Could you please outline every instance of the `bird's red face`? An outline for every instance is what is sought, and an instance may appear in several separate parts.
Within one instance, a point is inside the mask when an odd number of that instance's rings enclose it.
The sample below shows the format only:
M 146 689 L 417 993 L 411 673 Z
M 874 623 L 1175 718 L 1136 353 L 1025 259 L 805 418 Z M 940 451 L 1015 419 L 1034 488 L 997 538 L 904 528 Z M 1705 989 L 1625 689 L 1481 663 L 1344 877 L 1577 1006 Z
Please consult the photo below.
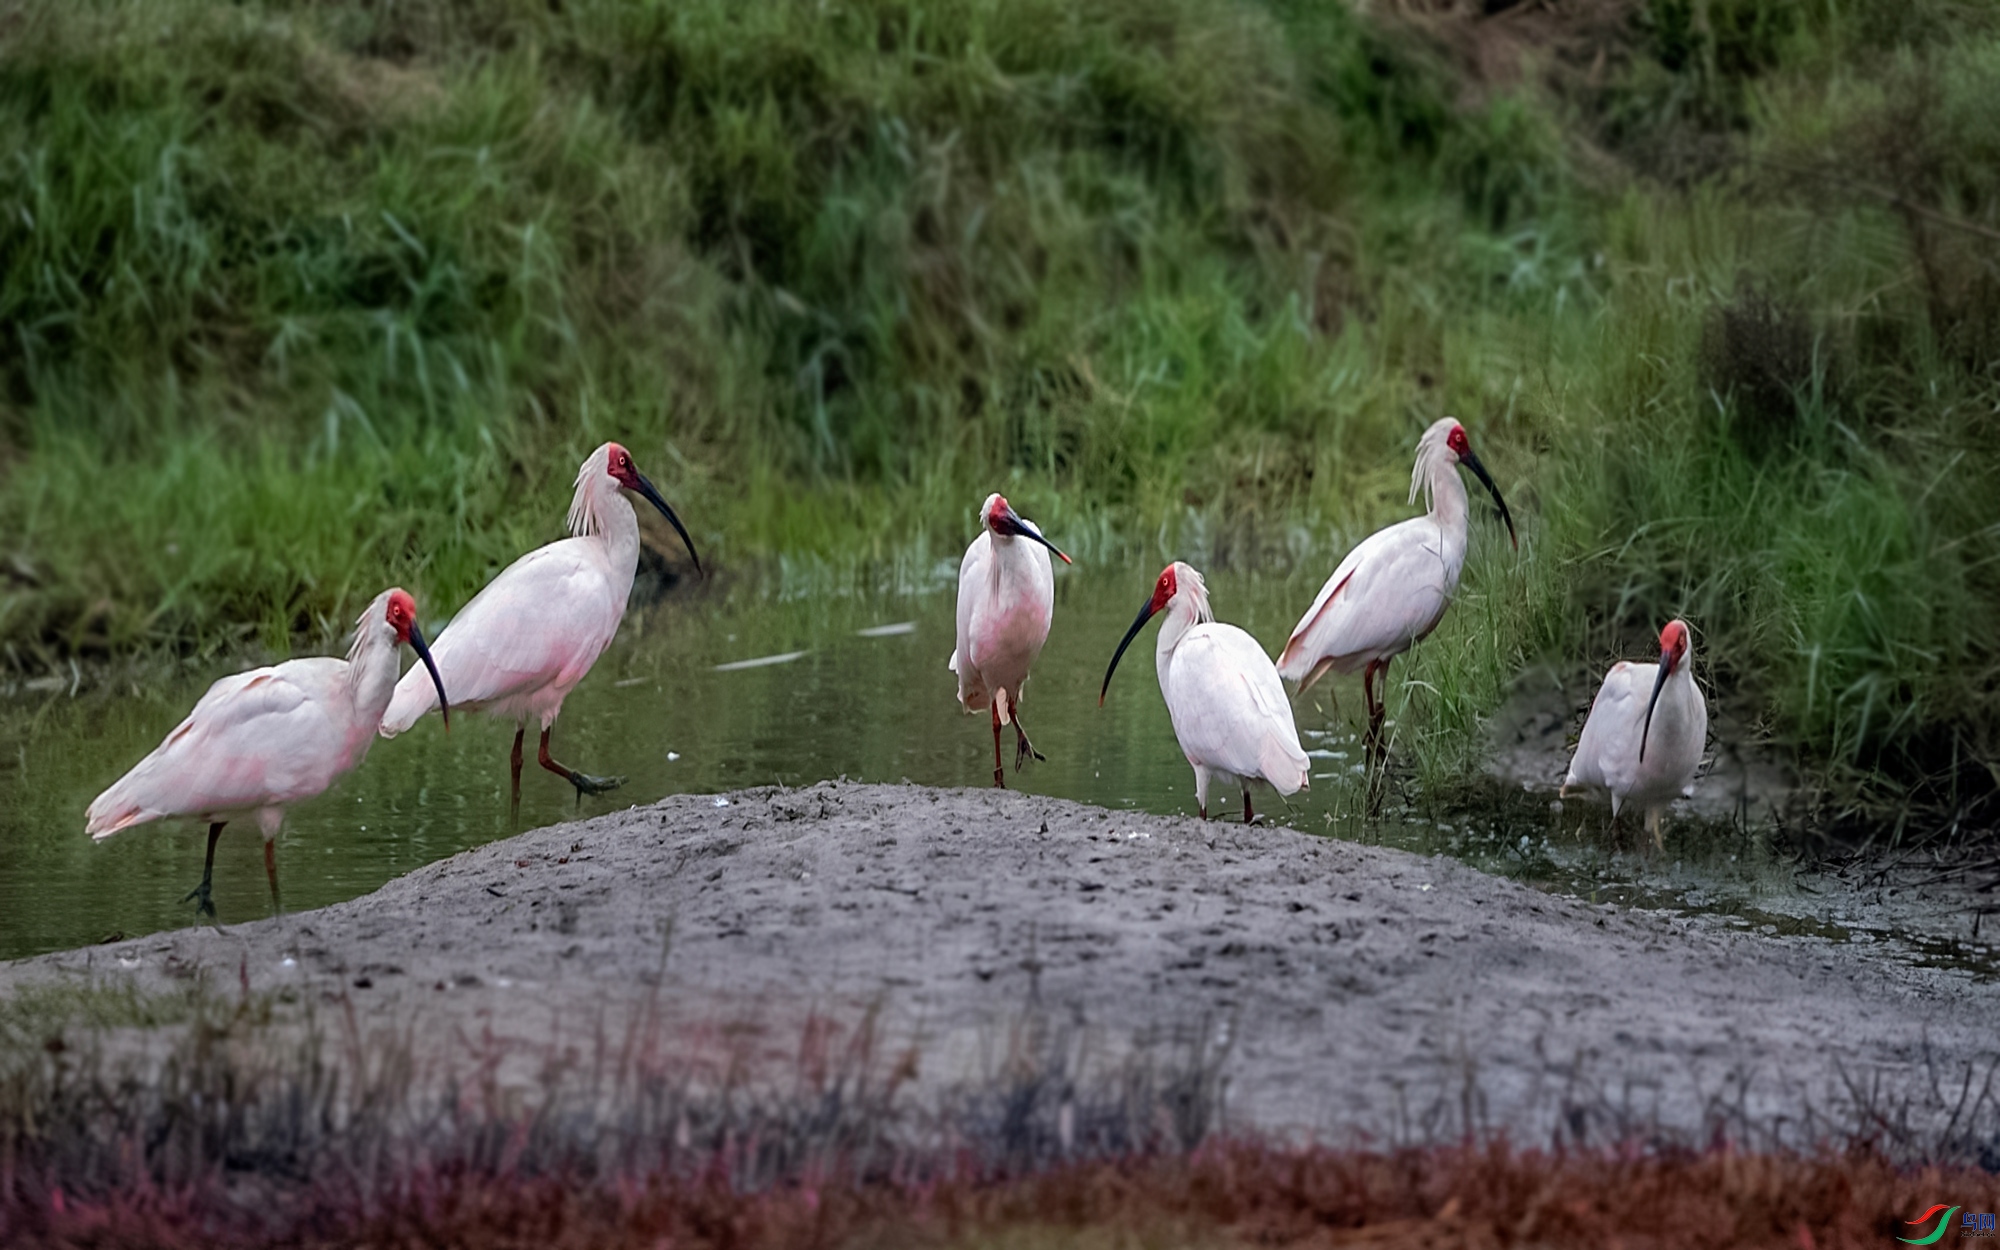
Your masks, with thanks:
M 636 467 L 628 451 L 620 443 L 612 442 L 607 445 L 607 473 L 621 488 L 635 492 L 659 511 L 680 536 L 694 563 L 697 573 L 701 572 L 699 557 L 684 526 L 654 486 Z
M 1100 692 L 1099 705 L 1103 703 L 1111 678 L 1122 656 L 1143 626 L 1172 600 L 1177 591 L 1177 579 L 1174 565 L 1170 564 L 1162 572 L 1156 582 L 1152 595 L 1142 607 L 1118 646 L 1107 668 Z
M 997 535 L 1024 537 L 1045 547 L 1066 564 L 1072 563 L 1071 559 L 1050 541 L 1037 529 L 1017 514 L 1003 496 L 995 494 L 984 515 L 984 525 L 988 530 Z
M 386 622 L 393 629 L 398 645 L 409 645 L 427 670 L 437 692 L 439 705 L 447 733 L 450 727 L 450 704 L 446 697 L 443 683 L 422 631 L 416 620 L 416 608 L 412 596 L 399 587 L 389 592 L 385 615 Z
M 1679 619 L 1669 622 L 1663 629 L 1660 637 L 1662 665 L 1670 671 L 1679 667 L 1684 660 L 1689 647 L 1689 639 L 1687 627 Z
M 1679 620 L 1672 620 L 1664 627 L 1660 636 L 1661 656 L 1654 687 L 1648 706 L 1641 739 L 1639 759 L 1644 762 L 1646 745 L 1654 710 L 1671 674 L 1681 667 L 1689 647 L 1688 628 Z
M 614 442 L 609 445 L 608 474 L 624 488 L 639 491 L 641 478 L 628 451 L 621 445 Z
M 413 598 L 405 591 L 397 589 L 390 593 L 385 614 L 386 623 L 393 629 L 398 644 L 407 644 L 416 619 L 416 611 Z
M 1446 437 L 1446 444 L 1458 463 L 1471 470 L 1493 497 L 1500 518 L 1509 530 L 1511 543 L 1518 550 L 1518 541 L 1511 515 L 1497 486 L 1488 472 L 1470 447 L 1468 438 L 1462 425 L 1454 422 Z

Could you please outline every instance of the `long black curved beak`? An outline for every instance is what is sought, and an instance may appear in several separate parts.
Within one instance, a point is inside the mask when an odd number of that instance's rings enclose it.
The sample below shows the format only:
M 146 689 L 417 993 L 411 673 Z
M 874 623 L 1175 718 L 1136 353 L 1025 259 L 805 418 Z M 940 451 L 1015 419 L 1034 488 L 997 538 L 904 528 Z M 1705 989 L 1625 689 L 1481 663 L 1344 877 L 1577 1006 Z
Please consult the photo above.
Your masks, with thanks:
M 1658 665 L 1656 681 L 1649 703 L 1642 733 L 1639 761 L 1644 762 L 1647 737 L 1655 706 L 1665 683 L 1671 675 L 1674 667 L 1675 659 L 1673 651 L 1663 651 Z
M 1150 596 L 1126 632 L 1108 666 L 1100 691 L 1099 707 L 1101 707 L 1112 676 L 1120 660 L 1130 644 L 1156 611 Z
M 438 695 L 439 704 L 446 732 L 449 732 L 449 706 L 441 678 L 421 629 L 413 619 L 408 627 L 408 641 L 414 652 L 428 671 Z
M 1492 496 L 1497 506 L 1500 518 L 1508 528 L 1514 549 L 1518 551 L 1518 539 L 1510 512 L 1491 476 L 1477 457 L 1468 450 L 1460 458 L 1461 462 L 1471 469 Z
M 680 536 L 694 563 L 698 574 L 704 574 L 697 554 L 687 531 L 673 511 L 650 481 L 643 474 L 635 473 L 638 481 L 638 492 L 660 512 Z
M 1030 539 L 1044 546 L 1066 564 L 1073 564 L 1072 559 L 1052 543 L 1035 527 L 1010 509 L 1004 518 L 1011 533 Z

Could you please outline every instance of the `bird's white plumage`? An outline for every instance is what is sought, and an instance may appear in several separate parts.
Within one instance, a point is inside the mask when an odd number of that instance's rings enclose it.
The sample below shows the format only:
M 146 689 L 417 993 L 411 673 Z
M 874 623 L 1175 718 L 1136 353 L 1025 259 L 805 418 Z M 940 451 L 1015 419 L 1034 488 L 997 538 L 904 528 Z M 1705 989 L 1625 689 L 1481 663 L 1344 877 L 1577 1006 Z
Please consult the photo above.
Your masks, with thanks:
M 1260 780 L 1287 797 L 1310 784 L 1309 761 L 1298 739 L 1293 712 L 1276 668 L 1256 640 L 1240 627 L 1214 622 L 1202 576 L 1184 563 L 1174 564 L 1175 592 L 1167 603 L 1156 646 L 1156 671 L 1177 740 L 1196 777 L 1197 801 L 1205 814 L 1210 784 L 1241 787 Z
M 1446 417 L 1430 426 L 1419 441 L 1409 501 L 1424 493 L 1429 503 L 1427 514 L 1379 530 L 1352 549 L 1329 578 L 1295 628 L 1280 656 L 1277 669 L 1284 678 L 1309 686 L 1324 672 L 1352 673 L 1401 653 L 1436 627 L 1458 586 L 1467 550 L 1467 494 L 1447 440 L 1458 422 Z
M 637 517 L 608 468 L 612 443 L 594 451 L 579 470 L 568 521 L 573 536 L 528 552 L 503 570 L 458 613 L 433 644 L 432 653 L 452 706 L 517 721 L 537 719 L 544 730 L 553 724 L 568 693 L 581 681 L 614 637 L 627 605 L 637 565 L 639 534 Z M 428 677 L 414 669 L 398 686 L 380 728 L 386 738 L 405 731 L 438 704 Z
M 347 660 L 314 656 L 219 679 L 159 746 L 95 799 L 86 812 L 86 832 L 100 839 L 138 824 L 167 817 L 196 817 L 213 823 L 255 814 L 267 838 L 275 836 L 284 805 L 316 795 L 363 761 L 397 680 L 396 634 L 384 617 L 390 591 L 378 597 L 362 615 Z
M 1046 548 L 1020 536 L 996 534 L 989 526 L 973 539 L 962 560 L 957 591 L 955 647 L 947 667 L 958 676 L 958 700 L 967 712 L 985 714 L 998 702 L 1001 724 L 1008 724 L 1029 672 L 1044 646 L 1053 621 L 1054 585 L 1052 560 Z M 989 496 L 981 515 L 990 513 L 998 496 Z
M 1705 746 L 1707 726 L 1705 699 L 1693 679 L 1691 646 L 1676 664 L 1660 692 L 1649 731 L 1646 727 L 1647 706 L 1658 677 L 1659 664 L 1619 662 L 1609 670 L 1594 700 L 1564 782 L 1564 794 L 1580 787 L 1609 790 L 1614 816 L 1627 804 L 1644 809 L 1648 826 L 1657 836 L 1659 816 L 1675 798 L 1691 794 Z M 1639 758 L 1642 734 L 1645 742 L 1644 759 Z

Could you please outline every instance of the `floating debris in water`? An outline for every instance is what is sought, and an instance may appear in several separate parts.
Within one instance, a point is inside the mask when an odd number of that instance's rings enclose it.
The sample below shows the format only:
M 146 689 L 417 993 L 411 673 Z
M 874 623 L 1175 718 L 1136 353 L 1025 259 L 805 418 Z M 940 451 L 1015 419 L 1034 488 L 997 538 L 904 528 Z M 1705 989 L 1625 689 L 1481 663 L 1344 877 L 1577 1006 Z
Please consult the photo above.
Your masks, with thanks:
M 875 626 L 857 630 L 857 636 L 867 638 L 879 638 L 910 634 L 916 630 L 916 624 L 913 620 Z
M 673 762 L 678 761 L 681 757 L 679 753 L 671 750 L 666 753 L 666 758 L 668 762 Z
M 804 650 L 793 651 L 715 665 L 713 671 L 723 672 L 744 670 L 793 662 L 809 653 Z

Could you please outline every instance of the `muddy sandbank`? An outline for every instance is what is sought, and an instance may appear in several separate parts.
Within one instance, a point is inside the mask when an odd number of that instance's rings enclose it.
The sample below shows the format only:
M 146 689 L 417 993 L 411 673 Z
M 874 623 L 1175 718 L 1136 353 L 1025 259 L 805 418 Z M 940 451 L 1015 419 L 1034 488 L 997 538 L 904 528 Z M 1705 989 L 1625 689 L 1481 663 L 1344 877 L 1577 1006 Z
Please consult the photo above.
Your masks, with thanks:
M 0 993 L 36 981 L 96 977 L 162 986 L 196 973 L 306 1003 L 338 1002 L 364 1027 L 393 1028 L 447 1052 L 474 1037 L 540 1056 L 642 1000 L 669 1002 L 680 1020 L 752 1020 L 778 1037 L 810 1012 L 841 1019 L 876 1010 L 920 1050 L 926 1082 L 969 1078 L 996 1063 L 996 1043 L 1028 1013 L 1073 1024 L 1108 1054 L 1147 1044 L 1192 1047 L 1217 1058 L 1231 1124 L 1332 1135 L 1393 1133 L 1431 1115 L 1545 1141 L 1551 1131 L 1707 1130 L 1718 1123 L 1796 1125 L 1839 1113 L 1857 1079 L 1892 1097 L 2000 1052 L 2000 989 L 1949 970 L 1908 966 L 1872 947 L 1743 932 L 1699 918 L 1589 905 L 1437 859 L 1290 831 L 1115 811 L 1021 793 L 827 782 L 807 788 L 687 796 L 529 832 L 440 861 L 344 904 L 228 928 L 194 928 L 0 965 Z

